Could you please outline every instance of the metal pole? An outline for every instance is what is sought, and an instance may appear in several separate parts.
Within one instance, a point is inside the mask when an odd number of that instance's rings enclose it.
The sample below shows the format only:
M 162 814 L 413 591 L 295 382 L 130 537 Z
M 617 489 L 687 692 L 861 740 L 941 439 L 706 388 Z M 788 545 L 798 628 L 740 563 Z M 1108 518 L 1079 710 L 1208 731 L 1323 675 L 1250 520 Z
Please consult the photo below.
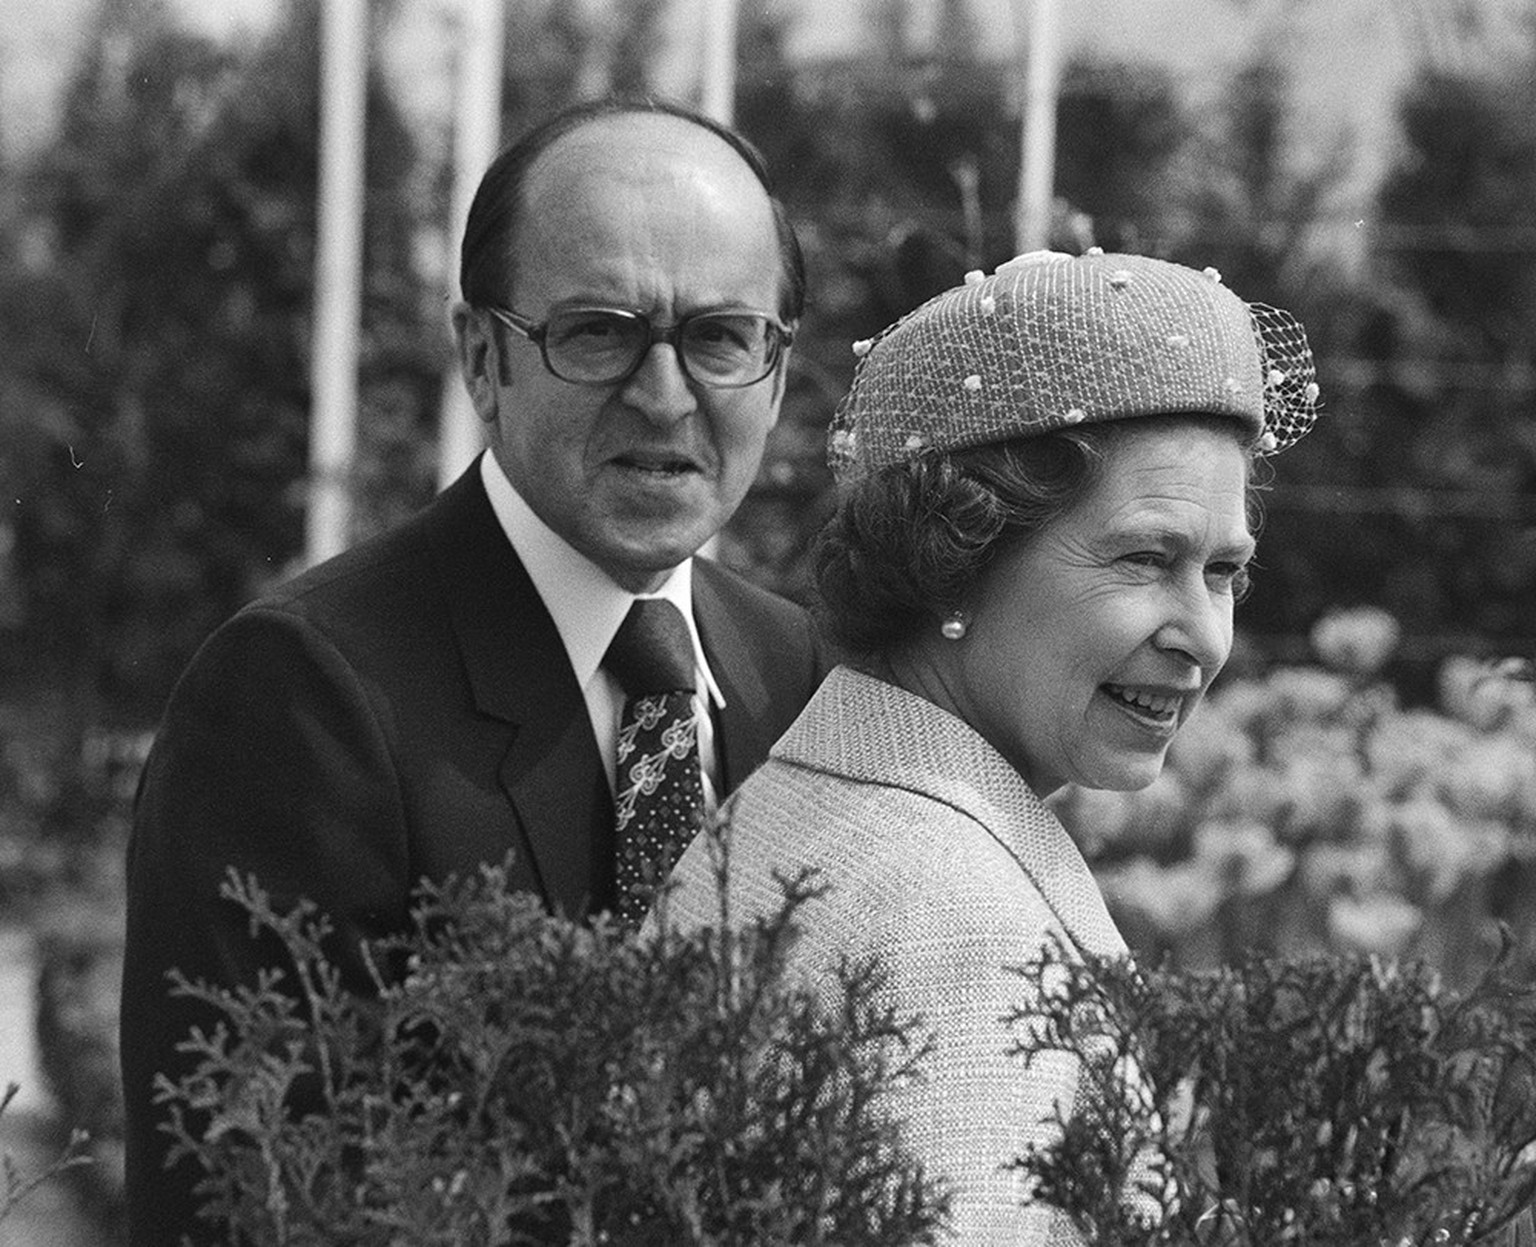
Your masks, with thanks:
M 453 174 L 447 266 L 447 295 L 450 305 L 458 298 L 457 279 L 464 224 L 479 180 L 499 148 L 504 34 L 503 0 L 460 0 L 456 61 L 453 148 Z M 465 469 L 482 448 L 480 421 L 458 371 L 456 357 L 444 380 L 439 419 L 438 484 L 445 487 Z
M 306 561 L 312 564 L 344 549 L 350 538 L 352 505 L 350 480 L 355 448 L 364 197 L 363 189 L 368 30 L 366 0 L 326 0 L 322 10 L 321 91 L 315 312 L 311 372 L 312 402 L 309 462 L 309 494 L 306 521 Z
M 736 68 L 738 17 L 738 0 L 702 0 L 704 11 L 704 50 L 701 87 L 701 112 L 726 126 L 733 123 L 737 73 Z
M 703 20 L 704 52 L 701 73 L 700 112 L 724 125 L 733 125 L 736 85 L 736 49 L 738 22 L 738 0 L 701 0 L 704 12 Z M 698 552 L 712 559 L 719 554 L 719 535 L 711 535 Z
M 1021 253 L 1048 247 L 1053 196 L 1057 97 L 1060 77 L 1058 11 L 1058 0 L 1034 0 L 1029 36 L 1021 142 L 1021 156 L 1015 226 L 1016 252 Z

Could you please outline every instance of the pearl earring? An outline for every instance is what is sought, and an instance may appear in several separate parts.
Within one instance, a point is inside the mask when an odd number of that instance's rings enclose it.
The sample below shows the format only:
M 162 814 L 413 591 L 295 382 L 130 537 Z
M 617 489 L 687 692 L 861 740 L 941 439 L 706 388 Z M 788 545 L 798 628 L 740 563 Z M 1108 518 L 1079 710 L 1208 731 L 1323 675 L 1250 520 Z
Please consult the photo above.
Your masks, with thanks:
M 942 621 L 940 632 L 947 640 L 957 641 L 965 637 L 968 626 L 963 614 L 958 611 L 953 611 Z

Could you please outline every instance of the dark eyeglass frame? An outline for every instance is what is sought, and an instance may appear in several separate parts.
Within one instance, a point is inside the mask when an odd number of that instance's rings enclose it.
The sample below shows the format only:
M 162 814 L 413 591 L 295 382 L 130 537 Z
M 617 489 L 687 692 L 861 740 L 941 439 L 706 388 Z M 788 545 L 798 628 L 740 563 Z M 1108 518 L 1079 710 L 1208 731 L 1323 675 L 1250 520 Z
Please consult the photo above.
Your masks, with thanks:
M 525 337 L 539 348 L 544 367 L 551 375 L 570 384 L 599 387 L 621 384 L 637 373 L 654 346 L 661 342 L 672 347 L 680 368 L 690 381 L 710 389 L 742 389 L 759 383 L 771 375 L 793 342 L 795 332 L 764 312 L 748 308 L 713 308 L 685 315 L 669 326 L 657 327 L 646 314 L 629 309 L 596 305 L 562 308 L 561 313 L 603 313 L 644 325 L 649 339 L 627 370 L 603 379 L 567 377 L 551 362 L 547 340 L 550 321 L 536 322 L 504 306 L 486 304 L 483 309 L 496 320 Z M 764 318 L 770 335 L 763 372 L 749 380 L 725 382 L 696 376 L 690 368 L 682 343 L 683 334 L 692 323 L 713 316 L 749 315 Z

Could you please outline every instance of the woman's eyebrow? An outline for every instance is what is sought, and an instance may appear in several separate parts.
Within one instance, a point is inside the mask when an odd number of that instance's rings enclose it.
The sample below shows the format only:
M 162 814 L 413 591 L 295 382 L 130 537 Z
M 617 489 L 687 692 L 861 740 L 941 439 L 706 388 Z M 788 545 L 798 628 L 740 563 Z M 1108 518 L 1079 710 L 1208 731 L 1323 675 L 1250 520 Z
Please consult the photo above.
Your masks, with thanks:
M 1161 548 L 1192 549 L 1203 545 L 1202 541 L 1188 530 L 1159 521 L 1131 521 L 1105 529 L 1104 540 L 1111 544 L 1150 544 Z M 1249 533 L 1242 538 L 1219 543 L 1213 553 L 1219 557 L 1239 557 L 1246 560 L 1252 557 L 1257 547 L 1257 539 Z

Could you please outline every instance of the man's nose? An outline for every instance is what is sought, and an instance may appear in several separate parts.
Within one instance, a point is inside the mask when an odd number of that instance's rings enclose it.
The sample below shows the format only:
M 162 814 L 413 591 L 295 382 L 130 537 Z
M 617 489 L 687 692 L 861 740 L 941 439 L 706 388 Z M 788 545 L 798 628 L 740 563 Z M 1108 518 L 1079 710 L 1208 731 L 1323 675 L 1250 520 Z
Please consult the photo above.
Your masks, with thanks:
M 655 343 L 648 350 L 639 367 L 623 385 L 622 397 L 655 424 L 666 425 L 675 423 L 695 411 L 698 405 L 694 389 L 682 367 L 676 349 L 668 343 Z

